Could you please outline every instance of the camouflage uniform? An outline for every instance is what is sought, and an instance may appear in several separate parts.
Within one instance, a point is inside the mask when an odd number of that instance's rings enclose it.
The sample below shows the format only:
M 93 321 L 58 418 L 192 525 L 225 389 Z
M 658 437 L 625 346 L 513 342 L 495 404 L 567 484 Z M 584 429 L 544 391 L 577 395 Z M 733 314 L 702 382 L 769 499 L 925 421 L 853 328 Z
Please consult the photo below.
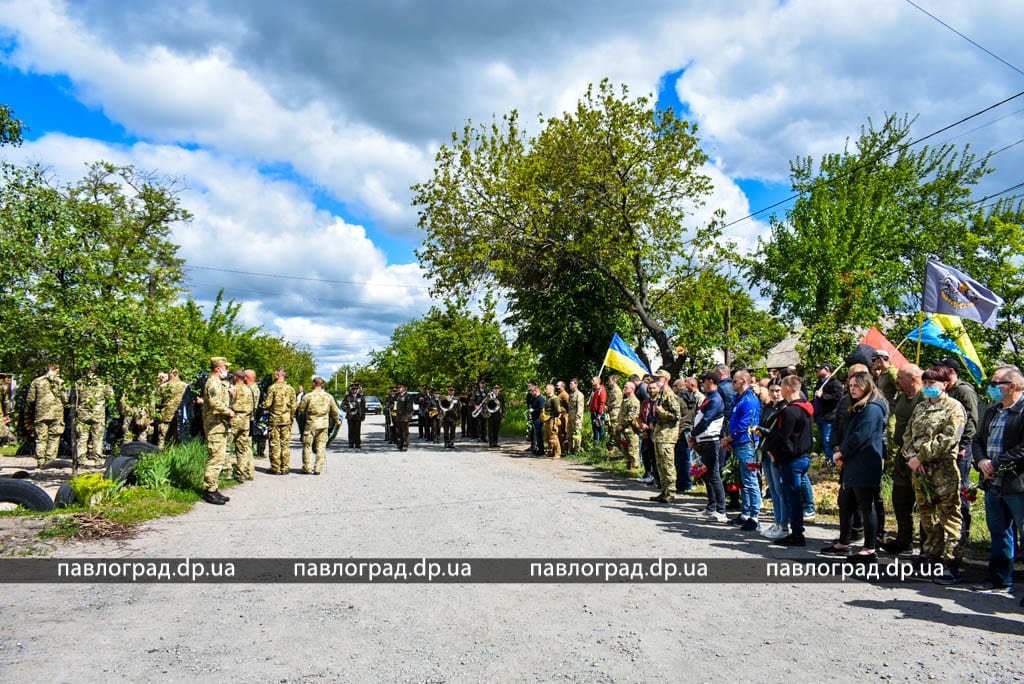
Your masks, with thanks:
M 337 404 L 333 396 L 321 389 L 316 389 L 306 394 L 300 403 L 297 411 L 306 414 L 306 419 L 303 437 L 303 473 L 321 474 L 325 464 L 325 457 L 328 435 L 331 425 L 340 421 L 340 416 Z M 317 454 L 315 465 L 313 463 L 313 451 Z
M 202 397 L 203 401 L 202 406 L 203 421 L 209 455 L 204 476 L 204 482 L 207 493 L 218 491 L 221 472 L 228 466 L 227 441 L 230 423 L 230 397 L 227 385 L 216 375 L 211 374 L 204 387 Z
M 123 444 L 135 440 L 148 441 L 152 432 L 152 422 L 151 415 L 153 411 L 151 402 L 146 398 L 131 396 L 126 392 L 121 399 L 120 406 L 122 418 L 123 434 Z
M 233 386 L 233 400 L 231 406 L 235 414 L 231 420 L 228 437 L 228 442 L 233 444 L 235 453 L 235 462 L 233 474 L 235 480 L 241 482 L 254 479 L 253 453 L 251 439 L 251 423 L 256 405 L 256 395 L 253 391 L 254 387 L 241 383 Z
M 10 427 L 10 423 L 13 413 L 13 407 L 11 402 L 4 387 L 0 386 L 0 446 L 3 442 L 14 435 Z
M 958 401 L 947 395 L 934 404 L 930 400 L 921 401 L 914 410 L 904 436 L 903 455 L 908 462 L 914 456 L 925 466 L 926 474 L 935 490 L 935 495 L 929 500 L 917 475 L 912 476 L 923 531 L 922 552 L 929 560 L 958 561 L 964 550 L 959 542 L 961 529 L 960 494 L 960 477 L 956 462 L 960 439 L 966 422 L 966 413 Z
M 676 492 L 677 476 L 675 465 L 675 448 L 679 435 L 679 422 L 681 415 L 681 410 L 678 398 L 674 393 L 666 387 L 659 394 L 655 402 L 656 410 L 653 434 L 653 441 L 662 495 L 666 497 L 674 496 Z
M 562 414 L 560 398 L 556 393 L 546 398 L 545 404 L 543 410 L 543 414 L 547 419 L 544 423 L 545 432 L 547 439 L 548 451 L 553 458 L 560 459 L 562 450 L 559 432 Z
M 269 418 L 270 472 L 285 474 L 289 472 L 291 459 L 290 448 L 291 427 L 294 417 L 296 406 L 296 395 L 294 389 L 283 380 L 279 380 L 270 385 L 260 407 L 269 411 Z
M 586 405 L 586 398 L 578 388 L 569 394 L 568 413 L 567 417 L 568 423 L 567 431 L 571 434 L 571 440 L 570 453 L 578 453 L 582 445 L 582 423 L 584 412 Z
M 571 446 L 569 440 L 571 433 L 568 414 L 570 398 L 569 394 L 565 389 L 557 393 L 560 413 L 558 427 L 558 434 L 561 451 L 568 452 Z
M 67 396 L 63 382 L 58 375 L 51 376 L 47 374 L 34 379 L 30 385 L 27 396 L 27 406 L 33 413 L 33 419 L 36 437 L 36 462 L 39 466 L 57 458 L 60 440 L 64 430 L 64 408 L 67 401 Z
M 76 432 L 79 460 L 96 461 L 103 459 L 103 440 L 106 424 L 106 406 L 114 400 L 114 394 L 112 388 L 93 373 L 88 373 L 76 383 L 77 406 L 76 411 Z
M 639 430 L 637 422 L 640 412 L 641 405 L 639 400 L 634 394 L 624 398 L 618 417 L 617 424 L 619 440 L 625 443 L 623 451 L 627 461 L 627 468 L 633 470 L 640 466 L 640 451 Z
M 155 414 L 159 421 L 157 428 L 157 447 L 163 449 L 168 431 L 175 418 L 183 396 L 188 386 L 183 380 L 173 378 L 157 387 L 155 402 Z
M 608 420 L 607 424 L 613 429 L 618 425 L 619 414 L 623 404 L 623 393 L 621 388 L 617 385 L 610 384 L 608 390 L 608 395 L 606 405 L 607 416 Z M 612 446 L 610 441 L 608 446 Z

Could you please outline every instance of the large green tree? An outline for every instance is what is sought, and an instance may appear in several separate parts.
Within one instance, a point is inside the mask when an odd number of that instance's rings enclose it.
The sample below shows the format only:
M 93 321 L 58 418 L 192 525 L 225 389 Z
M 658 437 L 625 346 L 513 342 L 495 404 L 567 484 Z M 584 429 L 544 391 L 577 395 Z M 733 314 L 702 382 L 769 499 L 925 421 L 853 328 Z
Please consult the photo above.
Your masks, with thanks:
M 926 258 L 933 255 L 954 266 L 962 260 L 961 241 L 971 208 L 971 189 L 988 171 L 987 161 L 950 143 L 934 147 L 910 145 L 911 119 L 889 115 L 879 127 L 870 122 L 842 152 L 825 155 L 819 162 L 804 156 L 791 162 L 791 188 L 801 194 L 784 218 L 771 217 L 771 235 L 761 242 L 748 264 L 748 273 L 761 294 L 771 298 L 773 311 L 807 326 L 804 342 L 813 360 L 832 359 L 846 351 L 850 340 L 844 331 L 876 323 L 886 315 L 916 310 L 919 304 Z
M 477 128 L 469 124 L 438 152 L 433 178 L 413 187 L 426 242 L 417 254 L 434 283 L 434 293 L 460 292 L 479 287 L 503 290 L 520 321 L 530 317 L 535 303 L 545 318 L 557 315 L 558 307 L 544 307 L 543 302 L 558 302 L 566 319 L 588 314 L 566 296 L 581 287 L 589 291 L 585 301 L 604 296 L 614 309 L 636 319 L 666 366 L 674 370 L 683 364 L 667 331 L 665 313 L 656 306 L 659 293 L 695 276 L 714 263 L 710 253 L 720 230 L 716 221 L 709 226 L 693 226 L 693 210 L 703 205 L 713 186 L 701 168 L 708 158 L 699 146 L 695 127 L 669 110 L 658 110 L 650 97 L 631 98 L 625 86 L 619 91 L 606 81 L 588 89 L 574 112 L 540 121 L 541 131 L 530 139 L 514 111 L 491 125 Z
M 13 111 L 6 105 L 0 104 L 0 146 L 7 145 L 20 145 L 22 141 L 22 137 L 24 125 L 21 121 L 13 116 Z
M 439 388 L 450 386 L 459 388 L 482 379 L 491 383 L 496 382 L 509 389 L 525 388 L 525 384 L 537 371 L 533 352 L 527 347 L 509 345 L 496 318 L 493 301 L 484 299 L 482 314 L 469 314 L 464 302 L 448 302 L 444 308 L 435 307 L 424 317 L 398 326 L 392 335 L 390 344 L 385 349 L 371 353 L 371 366 L 385 377 L 405 383 L 414 390 L 424 385 Z

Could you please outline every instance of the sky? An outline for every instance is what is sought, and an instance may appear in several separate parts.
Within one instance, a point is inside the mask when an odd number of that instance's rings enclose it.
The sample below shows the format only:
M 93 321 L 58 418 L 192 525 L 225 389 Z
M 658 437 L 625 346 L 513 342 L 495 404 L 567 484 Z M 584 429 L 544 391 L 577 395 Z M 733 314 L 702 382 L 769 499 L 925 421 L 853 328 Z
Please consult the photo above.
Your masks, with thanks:
M 186 265 L 186 288 L 206 308 L 220 290 L 242 304 L 243 321 L 311 348 L 323 375 L 346 363 L 364 363 L 370 350 L 385 348 L 396 325 L 425 314 L 433 303 L 414 252 L 423 242 L 409 186 L 430 179 L 437 148 L 468 121 L 483 122 L 517 108 L 525 119 L 571 110 L 590 84 L 606 78 L 672 107 L 697 124 L 715 189 L 704 210 L 727 212 L 727 237 L 749 250 L 767 231 L 769 212 L 746 216 L 789 196 L 789 160 L 839 151 L 866 123 L 891 113 L 915 115 L 914 137 L 925 135 L 1024 91 L 1024 45 L 1018 36 L 1024 13 L 1020 0 L 879 0 L 666 0 L 562 2 L 465 0 L 353 2 L 226 0 L 127 3 L 108 0 L 0 0 L 0 99 L 29 127 L 22 147 L 0 149 L 0 159 L 43 163 L 57 181 L 73 182 L 94 159 L 134 165 L 180 182 L 182 203 L 195 217 L 172 231 Z M 991 162 L 996 169 L 977 190 L 979 198 L 1024 182 L 1024 97 L 1017 98 L 929 140 L 968 143 L 978 152 L 1001 150 Z M 922 8 L 978 45 L 974 45 L 922 12 Z

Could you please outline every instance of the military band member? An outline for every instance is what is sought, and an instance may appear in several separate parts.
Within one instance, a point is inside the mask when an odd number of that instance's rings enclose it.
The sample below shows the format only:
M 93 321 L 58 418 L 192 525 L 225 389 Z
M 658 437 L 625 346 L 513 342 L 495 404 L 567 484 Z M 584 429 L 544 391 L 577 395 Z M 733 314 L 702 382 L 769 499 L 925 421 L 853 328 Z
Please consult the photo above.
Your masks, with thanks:
M 233 477 L 238 482 L 243 482 L 254 479 L 253 456 L 251 438 L 251 424 L 256 406 L 256 397 L 246 382 L 246 372 L 240 369 L 233 374 L 232 400 L 231 407 L 234 413 L 229 428 L 228 442 L 234 446 L 235 456 L 235 462 L 233 470 Z
M 429 412 L 431 425 L 430 430 L 433 443 L 438 444 L 440 443 L 442 427 L 442 413 L 440 409 L 440 403 L 441 397 L 438 389 L 431 389 L 431 403 Z
M 499 442 L 500 426 L 505 414 L 505 398 L 501 391 L 500 385 L 495 384 L 492 388 L 488 396 L 488 400 L 489 414 L 487 418 L 487 425 L 488 445 L 491 447 L 497 447 Z M 497 408 L 492 408 L 496 402 Z
M 456 397 L 454 387 L 448 387 L 446 396 L 440 399 L 439 404 L 444 437 L 444 448 L 454 448 L 455 430 L 456 422 L 460 420 L 462 413 L 460 399 Z
M 395 443 L 395 403 L 397 396 L 397 387 L 391 387 L 388 394 L 385 398 L 383 408 L 385 427 L 385 441 L 388 443 Z
M 485 381 L 480 380 L 471 400 L 473 407 L 473 415 L 471 417 L 475 424 L 475 435 L 481 443 L 487 441 L 487 433 L 486 420 L 483 415 L 483 405 L 486 400 L 488 393 L 488 388 Z
M 413 412 L 413 398 L 408 395 L 406 385 L 400 384 L 398 388 L 398 393 L 395 400 L 395 442 L 396 446 L 399 451 L 407 451 L 409 439 L 409 425 Z
M 318 376 L 313 379 L 312 390 L 305 395 L 299 405 L 297 412 L 304 413 L 306 417 L 303 435 L 303 473 L 320 475 L 325 465 L 326 449 L 329 430 L 333 424 L 342 422 L 336 400 L 323 389 L 326 380 Z M 315 464 L 313 460 L 314 452 L 316 456 Z
M 228 376 L 228 361 L 223 357 L 211 357 L 211 373 L 204 387 L 202 395 L 202 413 L 208 451 L 208 457 L 204 477 L 204 487 L 203 500 L 214 505 L 222 505 L 231 499 L 219 492 L 219 483 L 221 471 L 228 466 L 227 442 L 230 425 L 234 413 L 230 406 L 230 397 L 226 383 Z
M 348 442 L 349 448 L 361 448 L 361 426 L 366 414 L 366 399 L 359 384 L 354 384 L 342 401 L 342 409 L 345 413 L 345 418 L 348 423 Z
M 464 392 L 459 397 L 459 402 L 460 410 L 459 414 L 461 425 L 461 436 L 465 438 L 472 435 L 469 431 L 470 427 L 470 412 L 471 414 L 470 399 L 473 391 L 472 384 L 466 383 Z
M 286 373 L 284 369 L 278 369 L 274 372 L 275 381 L 268 389 L 260 407 L 269 411 L 269 444 L 270 474 L 288 475 L 290 469 L 290 435 L 297 402 L 295 390 L 286 383 Z
M 76 384 L 75 392 L 77 403 L 75 422 L 79 464 L 89 466 L 103 459 L 103 438 L 106 426 L 106 408 L 114 399 L 113 388 L 95 375 L 95 366 L 92 366 Z

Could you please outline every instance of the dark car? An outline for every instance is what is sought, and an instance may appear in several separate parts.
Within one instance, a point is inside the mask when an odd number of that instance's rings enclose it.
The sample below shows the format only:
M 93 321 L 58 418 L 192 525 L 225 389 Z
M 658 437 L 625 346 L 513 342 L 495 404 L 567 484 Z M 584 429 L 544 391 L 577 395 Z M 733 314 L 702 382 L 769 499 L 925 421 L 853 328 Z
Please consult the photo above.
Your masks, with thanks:
M 380 415 L 383 411 L 383 407 L 382 403 L 377 396 L 370 395 L 366 397 L 366 410 L 368 414 L 373 414 Z

